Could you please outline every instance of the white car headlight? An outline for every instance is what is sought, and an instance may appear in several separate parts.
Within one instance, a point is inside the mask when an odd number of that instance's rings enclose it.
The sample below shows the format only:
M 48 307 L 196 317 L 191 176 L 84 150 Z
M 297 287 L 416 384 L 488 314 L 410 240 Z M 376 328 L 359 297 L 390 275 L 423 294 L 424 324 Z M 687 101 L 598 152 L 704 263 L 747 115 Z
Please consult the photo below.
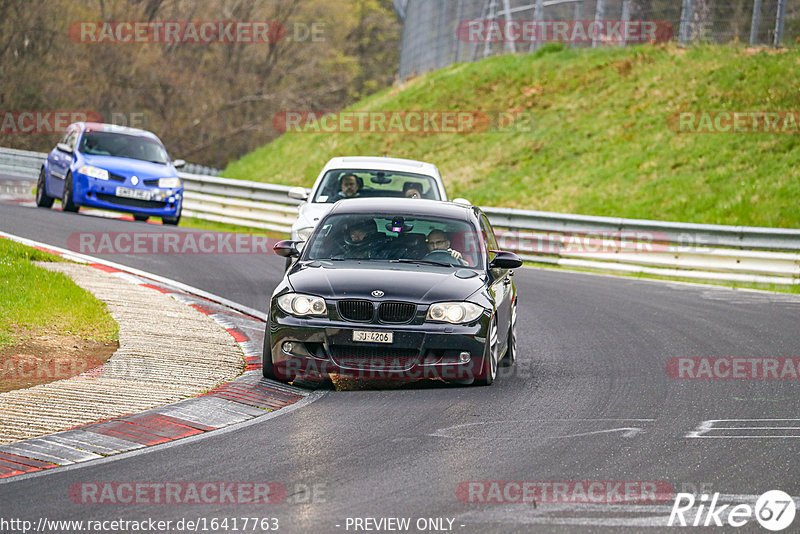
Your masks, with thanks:
M 296 316 L 323 316 L 327 314 L 327 309 L 324 299 L 319 297 L 294 293 L 287 293 L 277 297 L 277 303 L 281 310 L 288 314 Z
M 302 228 L 297 232 L 299 241 L 304 241 L 304 242 L 308 240 L 314 229 L 313 227 L 305 227 L 307 228 Z
M 177 188 L 181 187 L 181 180 L 176 177 L 169 177 L 167 178 L 160 178 L 158 181 L 158 187 L 163 188 Z
M 97 179 L 104 180 L 109 180 L 109 175 L 107 170 L 102 169 L 89 165 L 85 165 L 78 170 L 78 173 Z
M 432 304 L 429 309 L 427 316 L 428 320 L 440 322 L 447 322 L 455 324 L 472 322 L 479 317 L 484 312 L 484 308 L 476 304 L 469 302 L 442 302 Z

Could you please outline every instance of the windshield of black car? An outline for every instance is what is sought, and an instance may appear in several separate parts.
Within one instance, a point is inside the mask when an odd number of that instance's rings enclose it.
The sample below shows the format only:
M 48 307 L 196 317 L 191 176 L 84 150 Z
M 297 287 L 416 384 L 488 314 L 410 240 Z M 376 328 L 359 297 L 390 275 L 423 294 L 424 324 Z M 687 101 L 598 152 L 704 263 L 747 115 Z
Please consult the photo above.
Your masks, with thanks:
M 335 169 L 327 172 L 315 194 L 312 202 L 331 203 L 344 198 L 357 197 L 395 197 L 424 198 L 436 200 L 441 200 L 436 180 L 431 176 L 412 173 L 357 169 Z
M 109 132 L 96 131 L 94 132 L 85 132 L 81 139 L 79 151 L 87 155 L 97 155 L 122 157 L 152 162 L 162 164 L 167 164 L 169 160 L 166 150 L 159 142 L 152 138 Z
M 436 217 L 407 216 L 400 214 L 337 214 L 329 217 L 318 227 L 304 248 L 302 260 L 357 260 L 393 262 L 420 261 L 426 264 L 437 264 L 449 266 L 478 267 L 484 264 L 485 241 L 478 230 L 470 223 L 464 220 Z

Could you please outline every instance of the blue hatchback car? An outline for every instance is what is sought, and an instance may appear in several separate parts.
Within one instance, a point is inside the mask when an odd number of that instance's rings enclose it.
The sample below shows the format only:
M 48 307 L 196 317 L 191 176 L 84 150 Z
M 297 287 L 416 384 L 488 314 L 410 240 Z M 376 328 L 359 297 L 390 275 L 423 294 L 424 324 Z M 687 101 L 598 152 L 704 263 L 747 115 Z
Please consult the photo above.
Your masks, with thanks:
M 171 161 L 161 141 L 153 133 L 143 130 L 107 124 L 81 122 L 70 125 L 62 139 L 48 155 L 39 175 L 36 193 L 36 202 L 39 207 L 50 208 L 55 199 L 60 199 L 64 211 L 77 212 L 81 206 L 131 213 L 136 220 L 146 220 L 151 216 L 161 217 L 164 224 L 177 225 L 180 219 L 183 194 L 183 185 L 176 170 L 186 163 L 181 160 Z

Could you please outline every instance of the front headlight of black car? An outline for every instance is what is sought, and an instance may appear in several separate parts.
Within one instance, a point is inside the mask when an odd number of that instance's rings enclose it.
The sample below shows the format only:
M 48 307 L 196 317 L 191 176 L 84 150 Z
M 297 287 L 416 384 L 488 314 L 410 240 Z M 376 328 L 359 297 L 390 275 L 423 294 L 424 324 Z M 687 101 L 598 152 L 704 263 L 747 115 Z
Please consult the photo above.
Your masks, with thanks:
M 474 321 L 484 312 L 484 308 L 476 304 L 469 302 L 441 302 L 432 304 L 429 309 L 427 316 L 427 320 L 442 322 L 447 322 L 455 324 L 468 323 Z
M 286 313 L 295 316 L 322 316 L 327 315 L 327 309 L 324 299 L 314 296 L 295 293 L 286 293 L 277 297 L 277 303 L 280 309 Z

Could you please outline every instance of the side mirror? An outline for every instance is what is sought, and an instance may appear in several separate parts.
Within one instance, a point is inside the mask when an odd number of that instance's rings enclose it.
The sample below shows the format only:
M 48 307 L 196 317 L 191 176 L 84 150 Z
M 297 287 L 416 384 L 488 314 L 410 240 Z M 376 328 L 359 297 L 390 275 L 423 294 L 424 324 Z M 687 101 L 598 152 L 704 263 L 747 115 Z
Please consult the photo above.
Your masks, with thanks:
M 308 199 L 308 194 L 305 189 L 306 188 L 300 187 L 292 187 L 288 192 L 288 196 L 293 199 L 304 201 Z
M 300 253 L 296 246 L 298 242 L 289 240 L 284 240 L 276 243 L 273 248 L 274 252 L 279 256 L 287 258 L 292 257 L 298 257 Z
M 452 200 L 453 203 L 456 204 L 464 206 L 472 206 L 471 202 L 465 198 L 459 197 Z
M 493 269 L 497 268 L 502 269 L 513 269 L 522 266 L 522 260 L 515 253 L 506 251 L 498 251 L 493 261 L 489 264 L 489 268 Z
M 59 151 L 71 154 L 74 152 L 72 147 L 66 144 L 62 143 L 57 143 L 57 148 Z
M 173 165 L 177 170 L 186 166 L 186 161 L 182 159 L 178 159 L 173 161 Z

